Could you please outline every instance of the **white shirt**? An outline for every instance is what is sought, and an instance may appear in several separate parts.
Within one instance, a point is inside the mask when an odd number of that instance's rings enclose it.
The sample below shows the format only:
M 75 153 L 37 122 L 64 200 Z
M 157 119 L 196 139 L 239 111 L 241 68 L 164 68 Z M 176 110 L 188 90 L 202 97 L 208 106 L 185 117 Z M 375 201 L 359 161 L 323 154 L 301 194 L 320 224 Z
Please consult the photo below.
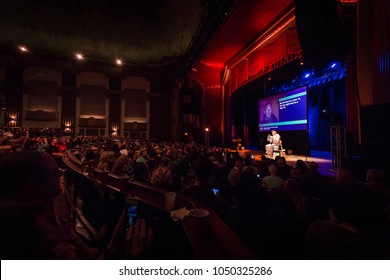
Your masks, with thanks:
M 280 141 L 281 139 L 280 135 L 276 133 L 276 134 L 272 136 L 272 143 L 275 145 L 280 145 Z

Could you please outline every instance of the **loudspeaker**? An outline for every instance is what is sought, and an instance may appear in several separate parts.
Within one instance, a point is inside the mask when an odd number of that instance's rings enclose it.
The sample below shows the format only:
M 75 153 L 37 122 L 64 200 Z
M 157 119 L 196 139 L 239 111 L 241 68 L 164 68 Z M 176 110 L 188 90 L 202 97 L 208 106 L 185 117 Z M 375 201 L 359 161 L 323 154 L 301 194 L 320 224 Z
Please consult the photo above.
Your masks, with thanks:
M 376 144 L 380 144 L 386 147 L 386 141 L 383 135 L 384 131 L 390 127 L 390 120 L 387 116 L 390 109 L 390 103 L 386 103 L 382 104 L 378 104 L 363 106 L 360 109 L 361 132 L 362 142 L 364 144 L 370 144 L 374 143 Z
M 185 102 L 183 101 L 183 113 L 186 114 L 194 114 L 199 115 L 203 111 L 202 104 L 202 90 L 199 86 L 187 87 L 186 86 L 181 89 L 181 95 L 183 96 L 183 100 L 186 100 Z
M 352 40 L 339 16 L 337 0 L 295 0 L 296 23 L 298 36 L 303 52 L 303 57 L 306 64 L 315 68 L 319 69 L 333 61 L 344 61 L 346 53 L 353 47 Z
M 351 172 L 354 176 L 354 177 L 360 181 L 364 182 L 365 180 L 365 174 L 367 170 L 367 163 L 364 157 L 356 156 L 346 156 L 342 158 L 341 163 L 341 167 L 345 168 Z

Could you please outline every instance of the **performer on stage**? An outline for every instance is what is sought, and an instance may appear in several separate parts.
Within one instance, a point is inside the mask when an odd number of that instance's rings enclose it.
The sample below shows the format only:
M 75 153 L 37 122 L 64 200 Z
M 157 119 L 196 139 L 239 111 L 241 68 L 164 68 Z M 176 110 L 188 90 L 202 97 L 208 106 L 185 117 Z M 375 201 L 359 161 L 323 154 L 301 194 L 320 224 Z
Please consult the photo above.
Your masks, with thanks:
M 272 156 L 274 151 L 275 150 L 279 150 L 279 147 L 281 143 L 281 136 L 274 130 L 272 130 L 272 135 L 268 135 L 267 139 L 270 143 L 265 146 L 266 154 Z

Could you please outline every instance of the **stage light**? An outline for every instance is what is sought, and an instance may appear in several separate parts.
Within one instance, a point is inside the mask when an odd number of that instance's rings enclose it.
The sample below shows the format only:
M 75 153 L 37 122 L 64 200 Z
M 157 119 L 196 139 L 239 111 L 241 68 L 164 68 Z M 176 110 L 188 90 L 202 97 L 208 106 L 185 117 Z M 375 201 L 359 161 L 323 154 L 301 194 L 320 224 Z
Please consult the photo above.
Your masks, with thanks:
M 304 73 L 304 78 L 309 78 L 311 74 L 310 73 L 306 73 L 305 75 Z

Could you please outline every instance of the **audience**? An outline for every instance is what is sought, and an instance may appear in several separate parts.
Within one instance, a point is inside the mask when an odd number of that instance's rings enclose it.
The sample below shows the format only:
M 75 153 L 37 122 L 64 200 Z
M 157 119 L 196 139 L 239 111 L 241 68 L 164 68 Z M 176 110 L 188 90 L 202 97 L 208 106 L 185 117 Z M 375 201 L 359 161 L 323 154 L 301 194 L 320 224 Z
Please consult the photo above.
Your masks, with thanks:
M 274 206 L 266 190 L 261 187 L 261 183 L 257 175 L 249 171 L 244 171 L 240 178 L 240 184 L 237 190 L 237 203 L 229 210 L 228 223 L 231 227 L 254 252 L 258 255 L 260 259 L 290 259 L 296 252 L 296 242 L 293 238 L 291 224 L 288 218 L 283 211 Z
M 210 183 L 212 179 L 213 173 L 213 165 L 208 158 L 200 158 L 196 163 L 194 172 L 195 174 L 195 181 L 193 185 L 183 191 L 183 193 L 198 200 L 213 209 L 223 220 L 227 220 L 227 215 L 230 207 L 229 203 L 221 197 L 215 195 L 213 191 L 213 187 Z
M 83 213 L 85 216 L 106 212 L 102 223 L 110 222 L 111 226 L 105 229 L 104 238 L 95 244 L 86 244 L 72 226 L 58 217 L 53 201 L 60 192 L 57 173 L 60 164 L 58 155 L 72 149 L 74 156 L 90 170 L 95 167 L 120 177 L 125 176 L 165 190 L 179 192 L 215 211 L 260 258 L 269 259 L 389 259 L 390 201 L 390 187 L 386 185 L 384 171 L 377 169 L 368 169 L 366 175 L 366 182 L 359 182 L 349 169 L 339 168 L 334 180 L 319 173 L 318 163 L 298 160 L 294 167 L 287 165 L 285 157 L 277 157 L 274 161 L 264 157 L 254 162 L 249 153 L 243 160 L 238 154 L 214 147 L 206 147 L 193 143 L 171 143 L 162 141 L 101 137 L 42 135 L 31 133 L 2 137 L 0 148 L 0 174 L 2 181 L 0 192 L 1 228 L 2 238 L 0 252 L 3 259 L 99 259 L 148 258 L 152 240 L 159 239 L 163 235 L 160 228 L 157 235 L 143 219 L 138 219 L 135 227 L 126 232 L 126 213 L 112 205 L 96 204 Z M 89 178 L 83 176 L 84 180 L 75 184 L 75 188 L 84 190 L 79 197 L 80 203 L 88 204 L 85 191 L 94 187 L 89 185 L 92 174 L 88 174 Z M 97 189 L 97 195 L 104 197 L 104 193 Z M 97 197 L 89 193 L 91 200 Z
M 306 252 L 307 256 L 312 259 L 390 259 L 390 236 L 388 231 L 381 227 L 381 219 L 382 215 L 381 208 L 376 199 L 365 185 L 357 183 L 342 185 L 335 189 L 330 202 L 329 220 L 315 220 L 310 226 L 305 237 Z

